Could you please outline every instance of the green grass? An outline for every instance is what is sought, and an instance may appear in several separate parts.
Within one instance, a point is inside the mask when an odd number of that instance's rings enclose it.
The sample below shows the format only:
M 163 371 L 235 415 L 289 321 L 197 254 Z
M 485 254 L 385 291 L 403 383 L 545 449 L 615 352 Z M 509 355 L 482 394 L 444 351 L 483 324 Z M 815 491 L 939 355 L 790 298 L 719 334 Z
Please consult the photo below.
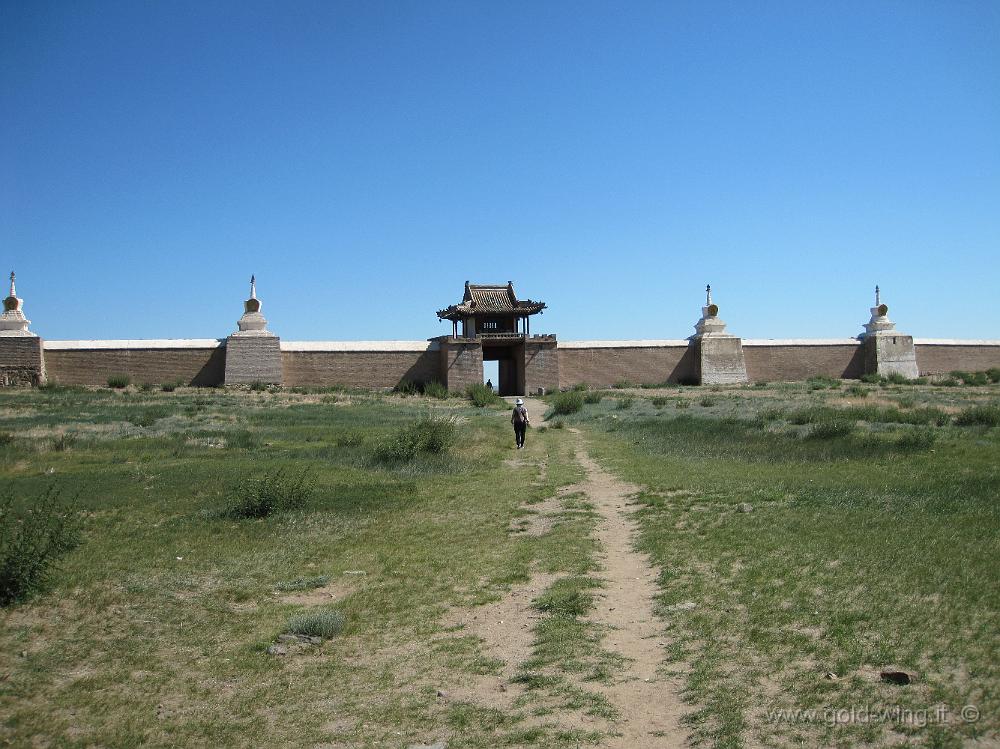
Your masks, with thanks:
M 917 710 L 937 704 L 978 706 L 980 722 L 900 729 L 909 745 L 952 747 L 997 734 L 1000 711 L 1000 601 L 995 560 L 1000 557 L 1000 431 L 992 426 L 998 386 L 862 385 L 870 397 L 849 407 L 840 389 L 799 384 L 693 392 L 674 390 L 664 408 L 643 396 L 621 411 L 609 396 L 532 433 L 525 452 L 512 452 L 507 414 L 469 401 L 306 389 L 301 392 L 179 388 L 171 392 L 52 387 L 0 393 L 0 433 L 16 435 L 0 448 L 0 475 L 19 512 L 50 486 L 77 497 L 82 542 L 63 556 L 40 594 L 4 609 L 0 621 L 0 737 L 14 745 L 407 746 L 445 738 L 455 747 L 598 745 L 608 737 L 592 724 L 616 715 L 601 689 L 619 678 L 622 663 L 587 617 L 602 600 L 593 509 L 582 494 L 560 494 L 551 529 L 541 536 L 508 533 L 512 524 L 583 474 L 574 460 L 575 428 L 602 465 L 641 487 L 638 543 L 656 567 L 666 654 L 678 662 L 695 745 L 884 746 L 895 740 L 887 725 L 777 724 L 763 719 L 767 707 L 823 708 L 886 704 Z M 474 636 L 444 628 L 444 614 L 496 602 L 537 573 L 555 575 L 526 615 L 533 646 L 507 687 L 526 689 L 513 708 L 435 694 L 479 678 L 501 683 L 500 662 Z M 295 478 L 305 469 L 313 490 L 284 510 L 250 518 L 227 517 L 222 510 L 241 484 L 276 475 Z M 453 438 L 404 460 L 379 461 L 373 451 L 428 418 L 454 422 Z M 343 616 L 341 629 L 321 644 L 275 656 L 267 650 L 298 616 L 318 624 L 329 612 Z M 880 684 L 871 674 L 889 665 L 920 674 L 909 688 Z M 571 710 L 587 729 L 552 729 L 545 717 Z
M 896 727 L 913 746 L 958 746 L 1000 730 L 1000 637 L 995 623 L 1000 612 L 1000 589 L 995 583 L 1000 540 L 1000 435 L 992 428 L 995 394 L 986 393 L 973 404 L 932 386 L 907 386 L 919 405 L 911 412 L 888 406 L 844 408 L 839 394 L 807 390 L 808 385 L 791 388 L 781 397 L 741 398 L 725 413 L 702 412 L 668 418 L 649 413 L 615 421 L 593 420 L 592 453 L 627 480 L 643 485 L 640 543 L 660 572 L 660 609 L 671 625 L 671 654 L 688 669 L 687 696 L 695 709 L 688 723 L 698 745 L 721 747 L 796 743 L 812 746 L 886 745 Z M 782 723 L 766 720 L 766 710 L 776 708 L 825 709 L 867 705 L 896 705 L 905 710 L 930 710 L 936 705 L 976 705 L 983 718 L 922 728 L 879 724 Z M 918 672 L 918 682 L 906 688 L 878 683 L 878 670 L 889 666 Z M 742 502 L 751 504 L 752 512 L 737 511 Z M 961 406 L 953 425 L 950 412 Z M 695 608 L 675 607 L 693 601 Z

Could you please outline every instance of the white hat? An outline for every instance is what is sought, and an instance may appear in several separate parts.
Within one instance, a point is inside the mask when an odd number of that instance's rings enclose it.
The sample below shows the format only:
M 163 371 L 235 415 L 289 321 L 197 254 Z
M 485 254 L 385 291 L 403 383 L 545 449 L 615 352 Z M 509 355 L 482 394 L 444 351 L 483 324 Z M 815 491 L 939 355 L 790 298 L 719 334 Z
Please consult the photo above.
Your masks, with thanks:
M 520 398 L 519 397 L 516 401 L 516 405 L 523 405 L 524 401 Z

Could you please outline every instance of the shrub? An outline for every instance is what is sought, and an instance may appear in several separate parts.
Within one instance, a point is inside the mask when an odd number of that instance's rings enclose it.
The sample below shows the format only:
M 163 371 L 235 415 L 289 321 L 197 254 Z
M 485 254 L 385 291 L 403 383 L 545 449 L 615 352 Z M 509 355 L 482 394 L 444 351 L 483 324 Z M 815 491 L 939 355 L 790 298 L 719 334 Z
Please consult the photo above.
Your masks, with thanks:
M 598 391 L 589 391 L 583 394 L 583 402 L 586 404 L 598 404 L 602 401 L 603 397 L 602 393 Z
M 634 402 L 634 398 L 631 396 L 625 396 L 617 399 L 616 408 L 618 410 L 625 410 L 631 407 Z
M 362 445 L 364 442 L 364 435 L 359 432 L 343 432 L 335 436 L 333 440 L 334 444 L 339 447 L 356 447 Z
M 584 392 L 588 390 L 588 386 L 584 383 L 577 383 L 571 387 L 572 391 Z
M 996 383 L 1000 382 L 1000 368 L 995 367 L 985 371 L 988 378 L 992 383 Z
M 457 439 L 457 423 L 451 418 L 425 417 L 397 431 L 393 434 L 377 442 L 373 449 L 373 457 L 378 461 L 384 463 L 398 463 L 412 460 L 420 452 L 435 454 L 446 452 Z
M 832 420 L 830 421 L 825 421 L 814 424 L 805 435 L 806 439 L 810 439 L 821 440 L 843 438 L 849 435 L 853 432 L 855 427 L 852 422 L 844 420 Z
M 60 452 L 64 452 L 72 448 L 77 443 L 77 437 L 75 434 L 67 433 L 63 433 L 53 440 L 53 450 Z
M 947 387 L 954 387 L 960 384 L 958 380 L 950 376 L 934 383 L 937 385 Z
M 584 399 L 582 392 L 575 390 L 570 391 L 555 393 L 550 400 L 553 415 L 566 415 L 578 412 L 583 409 Z
M 406 396 L 422 394 L 422 387 L 419 383 L 407 380 L 399 382 L 393 389 L 393 392 Z
M 881 384 L 885 382 L 885 378 L 880 375 L 876 373 L 867 373 L 860 377 L 861 382 L 871 384 Z
M 859 385 L 855 384 L 848 387 L 846 392 L 850 396 L 861 398 L 865 398 L 868 397 L 869 391 L 868 389 Z
M 44 587 L 59 558 L 80 543 L 80 529 L 79 520 L 72 508 L 59 501 L 59 492 L 51 487 L 37 499 L 27 502 L 24 510 L 15 510 L 13 495 L 9 493 L 0 499 L 0 607 L 23 600 Z
M 690 403 L 691 402 L 687 401 L 680 400 L 675 403 L 675 408 L 680 409 L 685 409 L 690 407 Z
M 0 447 L 9 445 L 13 443 L 14 439 L 14 435 L 9 432 L 3 431 L 0 434 Z
M 902 385 L 912 384 L 910 380 L 900 373 L 894 372 L 885 377 L 885 382 L 889 384 Z
M 897 448 L 917 450 L 930 448 L 936 442 L 937 436 L 935 432 L 931 429 L 914 429 L 897 438 L 894 443 Z
M 504 404 L 503 399 L 498 396 L 494 391 L 483 383 L 473 383 L 466 388 L 466 395 L 473 405 L 477 407 L 482 408 Z
M 699 404 L 703 407 L 710 407 L 715 405 L 717 401 L 713 398 L 707 396 L 700 399 Z
M 272 473 L 266 473 L 258 477 L 244 479 L 232 490 L 229 504 L 225 514 L 235 519 L 250 518 L 265 518 L 277 512 L 298 509 L 304 506 L 313 490 L 306 471 L 294 476 L 286 475 L 282 469 Z
M 345 621 L 342 613 L 331 609 L 319 609 L 297 615 L 291 618 L 286 626 L 286 633 L 313 637 L 330 638 L 339 634 L 343 629 Z
M 180 384 L 176 382 L 170 382 L 168 383 L 163 383 L 160 387 L 162 392 L 173 392 Z
M 150 392 L 154 390 L 156 386 L 153 383 L 145 382 L 138 387 L 143 392 Z
M 449 398 L 449 392 L 446 386 L 437 381 L 430 381 L 424 385 L 423 391 L 425 395 L 442 400 Z
M 967 407 L 958 414 L 955 419 L 956 424 L 962 426 L 974 426 L 978 425 L 991 427 L 1000 426 L 1000 406 L 994 405 L 980 405 Z
M 657 408 L 662 408 L 669 404 L 670 399 L 666 397 L 659 396 L 657 397 L 653 397 L 651 400 L 652 405 Z
M 263 392 L 268 389 L 268 385 L 260 381 L 254 381 L 249 388 L 251 392 Z
M 636 386 L 627 380 L 622 380 L 613 384 L 611 388 L 618 389 L 624 389 L 636 387 Z
M 122 389 L 128 387 L 131 381 L 129 375 L 114 375 L 107 378 L 107 387 L 114 389 Z
M 565 427 L 565 423 L 562 419 L 558 419 L 551 423 L 551 429 L 562 429 Z

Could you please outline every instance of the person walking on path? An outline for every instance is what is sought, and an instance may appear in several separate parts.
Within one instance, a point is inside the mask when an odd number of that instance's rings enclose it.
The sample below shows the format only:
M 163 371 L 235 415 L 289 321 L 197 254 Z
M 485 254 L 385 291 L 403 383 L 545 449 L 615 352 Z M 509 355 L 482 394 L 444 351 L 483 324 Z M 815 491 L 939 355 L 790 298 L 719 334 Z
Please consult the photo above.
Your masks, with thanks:
M 518 397 L 510 420 L 514 429 L 517 449 L 522 449 L 524 445 L 526 429 L 530 423 L 526 408 L 524 406 L 524 401 Z

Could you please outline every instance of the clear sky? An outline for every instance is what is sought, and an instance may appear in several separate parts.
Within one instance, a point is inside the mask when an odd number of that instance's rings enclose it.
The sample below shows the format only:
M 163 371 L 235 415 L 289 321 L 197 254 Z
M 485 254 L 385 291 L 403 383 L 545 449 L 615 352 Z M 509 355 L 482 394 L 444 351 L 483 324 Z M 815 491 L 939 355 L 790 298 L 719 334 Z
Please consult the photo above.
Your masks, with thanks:
M 48 339 L 222 337 L 233 331 L 253 272 L 271 329 L 287 340 L 422 339 L 447 332 L 433 312 L 460 299 L 464 281 L 514 283 L 520 296 L 545 300 L 551 308 L 531 326 L 567 339 L 682 338 L 692 333 L 708 281 L 731 332 L 747 337 L 842 337 L 861 333 L 877 281 L 901 331 L 920 337 L 1000 338 L 1000 2 L 989 1 L 817 2 L 337 2 L 0 0 L 0 246 L 4 272 L 13 267 L 33 330 Z

